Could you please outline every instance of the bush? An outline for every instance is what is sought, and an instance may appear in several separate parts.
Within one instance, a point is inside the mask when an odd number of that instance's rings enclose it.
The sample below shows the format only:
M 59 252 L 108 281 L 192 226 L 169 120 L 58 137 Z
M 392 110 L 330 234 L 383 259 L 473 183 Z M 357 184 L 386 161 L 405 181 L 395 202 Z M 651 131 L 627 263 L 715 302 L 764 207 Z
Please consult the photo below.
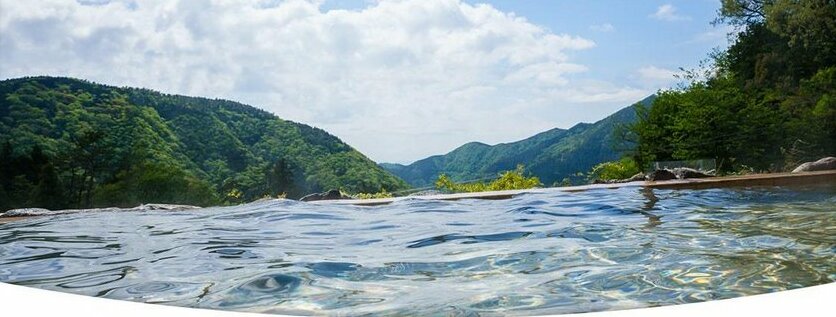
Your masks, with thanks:
M 634 160 L 630 158 L 622 158 L 621 160 L 601 163 L 593 167 L 589 174 L 588 179 L 589 181 L 600 180 L 616 180 L 627 179 L 640 172 L 640 169 Z
M 386 198 L 390 198 L 394 197 L 392 193 L 388 192 L 384 189 L 382 191 L 375 193 L 360 193 L 356 195 L 355 194 L 355 198 L 360 199 L 371 199 Z
M 518 165 L 515 170 L 502 172 L 497 179 L 489 183 L 478 182 L 458 184 L 453 181 L 445 174 L 440 175 L 436 182 L 436 188 L 443 190 L 447 190 L 453 192 L 475 192 L 492 191 L 507 190 L 528 189 L 542 186 L 538 177 L 524 177 L 524 165 Z

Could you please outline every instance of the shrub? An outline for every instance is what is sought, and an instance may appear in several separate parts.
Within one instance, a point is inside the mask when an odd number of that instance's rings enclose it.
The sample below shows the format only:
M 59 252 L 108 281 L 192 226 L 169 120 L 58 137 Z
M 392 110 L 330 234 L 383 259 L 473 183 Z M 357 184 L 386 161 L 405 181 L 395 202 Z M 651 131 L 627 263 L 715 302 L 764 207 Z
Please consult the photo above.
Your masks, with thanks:
M 621 160 L 601 163 L 593 167 L 589 174 L 588 179 L 589 181 L 600 180 L 616 180 L 627 179 L 640 172 L 640 169 L 634 160 L 630 158 L 622 158 Z
M 445 174 L 440 175 L 436 182 L 437 189 L 447 190 L 453 192 L 473 192 L 492 191 L 505 190 L 528 189 L 542 186 L 538 177 L 528 177 L 524 176 L 524 165 L 518 165 L 516 169 L 512 171 L 507 171 L 500 173 L 498 178 L 489 183 L 478 182 L 470 183 L 464 183 L 460 184 L 453 181 Z
M 394 197 L 392 193 L 388 192 L 384 189 L 382 191 L 375 193 L 360 193 L 356 195 L 355 194 L 355 198 L 360 199 L 371 199 L 386 198 L 390 198 Z

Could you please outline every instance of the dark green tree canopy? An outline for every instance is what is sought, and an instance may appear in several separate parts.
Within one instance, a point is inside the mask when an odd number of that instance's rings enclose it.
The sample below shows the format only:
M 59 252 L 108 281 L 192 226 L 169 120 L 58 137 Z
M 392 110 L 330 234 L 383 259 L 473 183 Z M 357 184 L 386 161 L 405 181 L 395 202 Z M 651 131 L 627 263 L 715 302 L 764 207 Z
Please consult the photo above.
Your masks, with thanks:
M 110 87 L 70 78 L 34 77 L 0 81 L 0 159 L 3 163 L 0 169 L 0 210 L 21 207 L 65 208 L 99 206 L 131 206 L 151 202 L 207 205 L 250 201 L 267 195 L 274 196 L 284 194 L 295 198 L 310 192 L 339 188 L 349 192 L 397 191 L 407 185 L 337 138 L 320 129 L 280 119 L 267 112 L 235 102 L 163 94 L 144 89 Z
M 836 2 L 829 0 L 796 1 L 792 0 L 724 0 L 716 22 L 737 25 L 740 29 L 729 49 L 714 56 L 714 70 L 708 78 L 695 80 L 686 87 L 661 92 L 650 108 L 640 109 L 638 122 L 632 126 L 630 135 L 637 144 L 633 157 L 638 163 L 647 164 L 655 160 L 716 159 L 721 172 L 744 168 L 762 170 L 783 170 L 792 168 L 800 162 L 836 154 L 836 101 L 836 45 Z

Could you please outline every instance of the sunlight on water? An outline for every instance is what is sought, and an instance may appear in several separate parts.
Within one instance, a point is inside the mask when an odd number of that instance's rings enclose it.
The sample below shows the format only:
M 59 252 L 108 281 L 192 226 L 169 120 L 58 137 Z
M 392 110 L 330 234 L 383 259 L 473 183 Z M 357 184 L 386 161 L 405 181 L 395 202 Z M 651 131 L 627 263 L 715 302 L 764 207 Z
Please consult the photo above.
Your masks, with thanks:
M 451 315 L 506 314 L 527 315 L 593 311 L 687 303 L 778 291 L 836 281 L 836 187 L 828 185 L 814 187 L 693 190 L 657 190 L 629 188 L 568 193 L 557 192 L 521 195 L 507 200 L 422 201 L 408 200 L 375 207 L 317 205 L 286 200 L 264 201 L 241 206 L 174 211 L 113 211 L 56 215 L 0 224 L 0 282 L 101 297 L 193 307 L 289 314 L 440 314 Z

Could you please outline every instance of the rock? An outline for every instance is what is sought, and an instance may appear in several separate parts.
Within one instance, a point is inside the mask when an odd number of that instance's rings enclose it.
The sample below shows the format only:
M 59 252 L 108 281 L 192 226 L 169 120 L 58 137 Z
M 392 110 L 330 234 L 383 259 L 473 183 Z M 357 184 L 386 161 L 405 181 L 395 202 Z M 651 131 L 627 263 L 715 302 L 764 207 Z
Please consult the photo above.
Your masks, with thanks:
M 300 199 L 302 201 L 307 201 L 330 200 L 349 199 L 353 199 L 353 197 L 342 194 L 342 192 L 338 190 L 334 189 L 335 190 L 330 190 L 326 192 L 320 193 L 316 193 L 305 196 Z
M 263 197 L 251 202 L 252 203 L 259 203 L 271 201 L 275 200 L 278 198 L 268 197 Z
M 660 170 L 656 170 L 647 175 L 647 180 L 652 181 L 657 181 L 672 180 L 677 178 L 676 174 L 675 174 L 671 171 L 666 169 L 662 169 Z
M 672 172 L 680 179 L 699 178 L 703 178 L 712 177 L 714 176 L 691 168 L 680 167 L 682 168 L 674 168 Z
M 423 196 L 432 196 L 444 194 L 444 193 L 438 190 L 424 190 L 422 191 L 421 191 L 408 195 L 408 197 Z
M 623 182 L 630 182 L 639 181 L 643 181 L 646 179 L 646 175 L 645 174 L 640 172 L 627 179 L 623 180 Z
M 49 215 L 54 212 L 48 209 L 40 208 L 21 208 L 19 209 L 15 209 L 9 210 L 3 213 L 0 213 L 0 217 L 15 217 L 32 216 L 45 215 Z
M 606 180 L 594 179 L 591 184 L 615 184 L 633 182 L 638 181 L 642 181 L 646 180 L 646 176 L 645 174 L 640 172 L 627 179 L 610 180 Z
M 821 159 L 814 162 L 807 162 L 800 165 L 791 172 L 793 173 L 806 172 L 815 171 L 832 170 L 836 169 L 836 157 L 826 157 Z
M 9 210 L 4 213 L 0 213 L 0 217 L 12 217 L 35 216 L 58 215 L 63 214 L 82 213 L 115 212 L 133 212 L 156 211 L 180 211 L 184 210 L 197 209 L 202 208 L 196 206 L 184 205 L 166 204 L 151 203 L 147 204 L 143 204 L 139 206 L 131 208 L 126 208 L 108 207 L 104 208 L 74 209 L 51 210 L 40 208 L 25 208 Z
M 152 203 L 147 204 L 143 204 L 139 206 L 134 208 L 141 211 L 153 211 L 157 210 L 172 211 L 177 211 L 193 209 L 198 209 L 202 207 L 187 205 L 165 204 Z

